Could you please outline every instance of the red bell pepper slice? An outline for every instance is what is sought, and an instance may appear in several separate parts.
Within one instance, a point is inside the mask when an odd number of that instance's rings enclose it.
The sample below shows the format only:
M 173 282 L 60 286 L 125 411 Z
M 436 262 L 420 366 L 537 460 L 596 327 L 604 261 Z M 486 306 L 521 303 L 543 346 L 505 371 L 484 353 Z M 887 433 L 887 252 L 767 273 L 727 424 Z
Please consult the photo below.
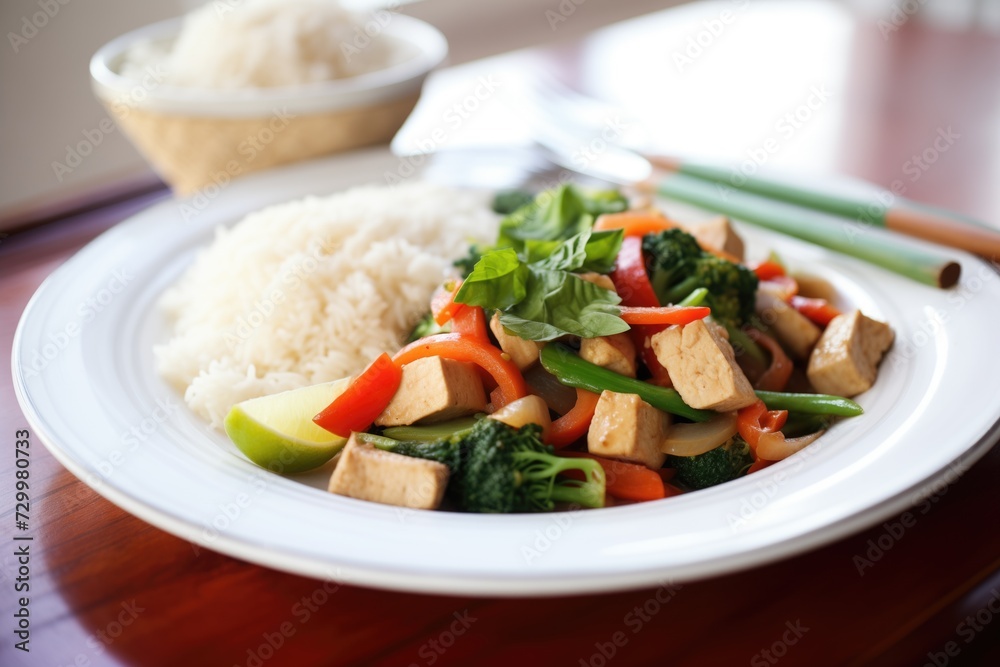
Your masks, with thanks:
M 646 270 L 641 237 L 626 237 L 623 241 L 614 270 L 610 275 L 624 306 L 632 307 L 658 308 L 660 304 L 651 284 Z M 652 375 L 651 382 L 656 385 L 671 387 L 672 383 L 666 370 L 659 362 L 652 348 L 648 343 L 648 339 L 666 327 L 659 325 L 638 325 L 632 327 L 629 333 L 646 366 Z
M 487 344 L 489 343 L 484 309 L 480 307 L 464 305 L 452 318 L 452 332 L 460 334 L 464 336 L 473 338 Z
M 386 408 L 399 388 L 402 377 L 402 369 L 384 352 L 364 371 L 350 383 L 347 389 L 313 419 L 317 425 L 341 437 L 349 437 L 352 432 L 361 432 L 367 430 L 375 420 Z
M 630 325 L 685 325 L 707 317 L 711 312 L 710 308 L 701 306 L 697 307 L 670 306 L 662 307 L 640 307 L 620 306 L 620 318 Z
M 795 295 L 790 298 L 790 305 L 803 315 L 824 329 L 835 318 L 842 313 L 826 300 L 821 298 L 811 298 Z
M 740 434 L 752 449 L 756 447 L 763 433 L 773 433 L 779 431 L 784 425 L 788 416 L 788 410 L 768 411 L 762 399 L 738 411 L 737 427 Z
M 658 471 L 650 469 L 645 466 L 601 457 L 581 452 L 562 452 L 560 455 L 583 458 L 588 458 L 598 462 L 605 471 L 606 481 L 606 493 L 622 500 L 645 501 L 661 499 L 666 496 L 665 484 Z
M 786 276 L 786 270 L 780 263 L 770 260 L 765 260 L 756 266 L 753 270 L 761 281 L 768 281 L 778 277 Z
M 789 380 L 793 369 L 793 364 L 781 346 L 771 337 L 753 328 L 747 328 L 743 331 L 755 342 L 768 350 L 771 355 L 771 366 L 757 379 L 756 388 L 767 391 L 783 391 Z
M 440 326 L 442 326 L 452 319 L 458 312 L 465 308 L 465 304 L 457 302 L 454 299 L 462 285 L 462 280 L 455 280 L 453 288 L 449 293 L 447 285 L 438 288 L 432 297 L 431 304 L 431 310 L 434 321 Z
M 577 401 L 572 409 L 552 423 L 549 433 L 548 443 L 557 448 L 565 447 L 584 436 L 588 430 L 593 418 L 599 398 L 598 394 L 582 389 L 577 389 Z

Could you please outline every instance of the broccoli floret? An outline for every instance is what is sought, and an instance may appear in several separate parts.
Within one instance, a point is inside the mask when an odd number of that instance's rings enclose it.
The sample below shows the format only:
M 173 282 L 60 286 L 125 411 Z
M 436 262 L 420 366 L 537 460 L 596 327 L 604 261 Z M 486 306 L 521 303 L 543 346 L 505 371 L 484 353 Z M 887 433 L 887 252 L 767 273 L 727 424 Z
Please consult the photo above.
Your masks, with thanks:
M 684 487 L 693 490 L 703 489 L 730 481 L 744 475 L 753 463 L 753 457 L 748 444 L 741 437 L 737 435 L 721 446 L 699 455 L 689 457 L 669 456 L 665 465 L 676 470 L 675 480 Z
M 534 200 L 534 194 L 524 190 L 504 190 L 496 193 L 492 203 L 492 208 L 494 212 L 503 215 L 508 215 L 522 207 L 532 203 Z
M 662 303 L 678 303 L 696 289 L 705 288 L 709 292 L 705 302 L 712 310 L 712 316 L 719 323 L 729 328 L 739 328 L 754 314 L 755 297 L 759 282 L 755 273 L 744 266 L 723 259 L 702 250 L 693 236 L 679 229 L 673 229 L 644 237 L 643 248 L 647 255 L 652 285 Z
M 665 303 L 664 297 L 673 286 L 681 282 L 693 273 L 703 254 L 702 249 L 694 237 L 680 229 L 669 229 L 656 234 L 648 234 L 643 239 L 643 250 L 647 258 L 647 268 L 650 272 L 653 288 Z
M 441 333 L 446 333 L 451 331 L 450 324 L 443 326 L 438 325 L 431 313 L 427 313 L 415 326 L 407 338 L 407 342 L 413 342 L 424 337 Z
M 493 419 L 481 419 L 469 432 L 429 443 L 411 442 L 398 442 L 394 445 L 378 444 L 381 448 L 405 455 L 437 461 L 449 466 L 451 473 L 446 494 L 459 508 L 469 512 L 498 513 L 545 511 L 552 510 L 557 502 L 571 503 L 586 507 L 602 507 L 604 501 L 605 479 L 602 467 L 592 459 L 560 457 L 554 454 L 552 448 L 541 442 L 541 427 L 531 423 L 517 430 Z M 557 475 L 570 471 L 580 471 L 585 481 L 564 478 Z

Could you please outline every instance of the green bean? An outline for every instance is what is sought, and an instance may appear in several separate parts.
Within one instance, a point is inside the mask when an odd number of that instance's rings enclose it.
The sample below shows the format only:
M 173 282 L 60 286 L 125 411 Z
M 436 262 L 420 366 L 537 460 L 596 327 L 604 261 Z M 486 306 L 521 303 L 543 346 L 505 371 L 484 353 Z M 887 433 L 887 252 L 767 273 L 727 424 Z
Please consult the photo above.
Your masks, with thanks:
M 385 428 L 382 432 L 384 436 L 397 440 L 407 441 L 430 442 L 450 437 L 457 434 L 461 435 L 470 430 L 478 420 L 474 417 L 466 417 L 440 423 L 420 426 L 402 426 Z
M 711 411 L 695 409 L 684 403 L 677 391 L 657 386 L 619 374 L 591 363 L 581 358 L 566 346 L 558 343 L 550 343 L 541 350 L 540 356 L 543 367 L 558 378 L 564 385 L 600 393 L 605 390 L 621 393 L 635 394 L 654 407 L 670 413 L 700 422 L 706 421 L 716 414 Z
M 822 415 L 832 415 L 850 417 L 861 415 L 864 411 L 860 405 L 849 399 L 837 396 L 818 394 L 802 394 L 764 391 L 756 391 L 757 396 L 763 400 L 769 410 L 786 410 L 800 413 Z
M 400 443 L 394 439 L 369 433 L 356 433 L 355 437 L 358 442 L 370 444 L 380 449 L 386 449 L 391 450 Z

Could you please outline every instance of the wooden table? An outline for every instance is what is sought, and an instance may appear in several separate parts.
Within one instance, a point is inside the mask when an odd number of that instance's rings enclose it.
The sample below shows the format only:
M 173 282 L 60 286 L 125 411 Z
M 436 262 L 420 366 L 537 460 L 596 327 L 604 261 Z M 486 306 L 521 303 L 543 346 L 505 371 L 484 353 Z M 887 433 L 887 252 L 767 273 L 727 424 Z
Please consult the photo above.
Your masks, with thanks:
M 6 444 L 0 498 L 0 665 L 1000 665 L 1000 449 L 904 516 L 801 556 L 744 572 L 685 585 L 674 591 L 644 590 L 576 598 L 496 600 L 438 597 L 338 586 L 263 568 L 206 551 L 147 525 L 103 499 L 67 472 L 35 441 L 32 458 L 31 630 L 30 655 L 12 650 L 17 566 L 12 542 L 14 430 L 27 428 L 6 378 L 0 386 L 0 419 Z M 772 156 L 774 165 L 846 172 L 884 185 L 909 176 L 912 156 L 932 146 L 937 129 L 951 127 L 962 137 L 908 182 L 908 196 L 999 221 L 1000 41 L 980 35 L 939 33 L 909 23 L 883 40 L 874 18 L 853 18 L 822 2 L 782 15 L 769 5 L 739 11 L 686 72 L 672 70 L 671 46 L 742 3 L 701 5 L 655 16 L 604 36 L 543 51 L 529 56 L 592 93 L 639 106 L 665 120 L 661 130 L 684 148 L 703 146 L 706 153 L 744 159 L 810 86 L 828 85 L 836 94 Z M 154 201 L 164 193 L 150 193 L 15 235 L 0 244 L 2 376 L 19 313 L 44 277 L 96 234 Z M 632 59 L 636 68 L 623 82 L 602 65 Z M 720 118 L 738 125 L 719 129 Z

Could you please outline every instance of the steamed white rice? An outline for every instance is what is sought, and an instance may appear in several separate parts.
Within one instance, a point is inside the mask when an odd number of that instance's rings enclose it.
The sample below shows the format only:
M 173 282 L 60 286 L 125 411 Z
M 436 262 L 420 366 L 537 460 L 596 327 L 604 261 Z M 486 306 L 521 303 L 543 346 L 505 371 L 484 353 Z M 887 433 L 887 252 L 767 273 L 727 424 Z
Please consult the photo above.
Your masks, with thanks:
M 345 377 L 360 371 L 380 353 L 396 351 L 428 307 L 432 293 L 452 269 L 451 262 L 467 252 L 469 243 L 495 238 L 496 218 L 478 197 L 422 183 L 411 183 L 392 188 L 366 187 L 323 198 L 312 197 L 267 208 L 249 215 L 230 229 L 220 228 L 212 245 L 203 251 L 179 282 L 163 295 L 161 306 L 174 323 L 172 339 L 154 349 L 158 372 L 184 389 L 184 398 L 192 410 L 218 427 L 233 404 L 251 398 Z
M 376 18 L 349 11 L 334 0 L 215 0 L 185 15 L 181 32 L 171 46 L 146 40 L 133 44 L 127 52 L 120 71 L 124 76 L 139 79 L 146 77 L 149 71 L 164 71 L 163 81 L 171 85 L 218 89 L 235 89 L 309 84 L 359 75 L 385 68 L 405 58 L 406 54 L 380 31 L 386 20 L 384 11 Z

